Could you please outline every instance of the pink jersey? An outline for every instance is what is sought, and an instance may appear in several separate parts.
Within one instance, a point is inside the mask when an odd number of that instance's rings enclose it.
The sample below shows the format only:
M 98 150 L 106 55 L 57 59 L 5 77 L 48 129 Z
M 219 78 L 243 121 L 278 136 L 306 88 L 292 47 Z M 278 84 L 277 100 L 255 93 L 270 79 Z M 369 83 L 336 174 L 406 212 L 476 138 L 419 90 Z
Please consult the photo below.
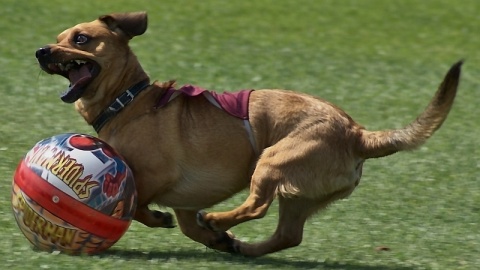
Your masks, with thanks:
M 201 88 L 197 86 L 189 85 L 185 85 L 178 89 L 170 88 L 161 96 L 157 103 L 156 108 L 160 108 L 167 105 L 173 99 L 180 95 L 185 95 L 192 98 L 202 96 L 215 106 L 235 117 L 243 120 L 248 137 L 252 145 L 254 151 L 258 156 L 259 152 L 255 140 L 251 125 L 250 126 L 248 110 L 250 93 L 255 90 L 244 90 L 233 92 L 225 92 L 221 94 Z

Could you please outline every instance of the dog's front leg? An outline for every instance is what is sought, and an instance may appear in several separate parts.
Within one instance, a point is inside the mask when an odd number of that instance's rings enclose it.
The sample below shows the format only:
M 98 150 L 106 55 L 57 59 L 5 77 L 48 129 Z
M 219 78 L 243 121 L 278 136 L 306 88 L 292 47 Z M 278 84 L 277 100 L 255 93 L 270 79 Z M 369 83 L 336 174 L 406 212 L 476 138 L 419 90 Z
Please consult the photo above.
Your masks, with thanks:
M 233 234 L 229 232 L 215 232 L 211 230 L 203 228 L 197 224 L 197 211 L 175 209 L 176 218 L 179 225 L 184 235 L 195 241 L 203 244 L 207 247 L 217 250 L 230 253 L 238 253 L 238 247 L 241 243 L 235 239 Z
M 137 207 L 134 218 L 137 221 L 149 227 L 156 227 L 171 228 L 175 227 L 173 215 L 167 212 L 163 212 L 154 210 L 155 211 L 149 210 L 148 205 L 146 206 Z

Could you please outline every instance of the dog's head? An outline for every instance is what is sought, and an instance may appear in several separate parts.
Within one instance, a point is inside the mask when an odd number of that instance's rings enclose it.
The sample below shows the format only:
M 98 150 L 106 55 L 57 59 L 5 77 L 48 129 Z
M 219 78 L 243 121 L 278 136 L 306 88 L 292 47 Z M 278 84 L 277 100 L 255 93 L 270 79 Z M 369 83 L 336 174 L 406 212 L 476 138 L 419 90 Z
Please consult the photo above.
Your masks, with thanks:
M 108 89 L 118 85 L 118 81 L 122 81 L 131 72 L 127 69 L 138 68 L 128 62 L 132 57 L 136 60 L 130 50 L 128 43 L 131 38 L 143 34 L 147 28 L 147 17 L 146 12 L 135 12 L 133 13 L 118 13 L 101 16 L 95 21 L 79 24 L 60 33 L 57 37 L 57 42 L 38 49 L 35 53 L 41 68 L 47 73 L 60 75 L 71 81 L 67 91 L 63 93 L 61 97 L 64 102 L 72 103 L 82 97 L 94 97 L 100 89 Z

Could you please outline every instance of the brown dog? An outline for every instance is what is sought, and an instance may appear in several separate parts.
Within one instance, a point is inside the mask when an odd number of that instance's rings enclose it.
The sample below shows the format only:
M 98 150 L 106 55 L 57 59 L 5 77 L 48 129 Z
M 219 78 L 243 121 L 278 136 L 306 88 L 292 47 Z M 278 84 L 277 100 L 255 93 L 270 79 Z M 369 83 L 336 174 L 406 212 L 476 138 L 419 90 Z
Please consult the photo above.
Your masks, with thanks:
M 189 86 L 173 90 L 173 82 L 149 84 L 149 78 L 128 45 L 130 39 L 144 33 L 147 27 L 146 12 L 104 15 L 95 21 L 79 24 L 62 32 L 57 38 L 57 43 L 40 48 L 36 53 L 41 68 L 51 74 L 61 75 L 70 80 L 70 87 L 62 97 L 65 102 L 75 103 L 76 110 L 97 130 L 99 136 L 115 148 L 124 156 L 133 171 L 138 191 L 138 207 L 134 219 L 150 227 L 173 227 L 171 214 L 148 210 L 151 203 L 173 208 L 182 232 L 192 239 L 214 249 L 251 256 L 259 256 L 301 244 L 304 224 L 308 217 L 334 201 L 349 196 L 360 181 L 363 163 L 366 159 L 386 156 L 400 151 L 413 149 L 424 143 L 445 120 L 455 98 L 460 75 L 461 61 L 452 66 L 428 107 L 416 120 L 403 129 L 382 131 L 367 131 L 339 108 L 323 100 L 304 94 L 281 90 L 262 90 L 242 92 L 233 98 L 228 95 L 220 95 Z M 274 199 L 278 197 L 280 214 L 277 230 L 268 240 L 253 244 L 241 242 L 228 232 L 230 228 L 246 221 L 263 217 Z M 232 211 L 213 213 L 201 212 L 250 186 L 250 195 L 242 205 Z M 232 111 L 240 111 L 236 117 L 231 115 Z

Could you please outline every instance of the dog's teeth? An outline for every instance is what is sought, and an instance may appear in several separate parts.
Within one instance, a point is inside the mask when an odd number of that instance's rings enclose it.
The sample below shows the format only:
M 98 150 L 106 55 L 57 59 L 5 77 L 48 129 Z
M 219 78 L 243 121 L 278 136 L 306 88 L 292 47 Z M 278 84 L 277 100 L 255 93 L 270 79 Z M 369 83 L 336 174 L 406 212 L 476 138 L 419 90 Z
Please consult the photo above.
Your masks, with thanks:
M 86 63 L 86 61 L 82 60 L 74 60 L 74 61 L 77 65 L 81 65 Z
M 61 71 L 65 71 L 66 68 L 64 64 L 60 63 L 57 63 L 56 65 Z

